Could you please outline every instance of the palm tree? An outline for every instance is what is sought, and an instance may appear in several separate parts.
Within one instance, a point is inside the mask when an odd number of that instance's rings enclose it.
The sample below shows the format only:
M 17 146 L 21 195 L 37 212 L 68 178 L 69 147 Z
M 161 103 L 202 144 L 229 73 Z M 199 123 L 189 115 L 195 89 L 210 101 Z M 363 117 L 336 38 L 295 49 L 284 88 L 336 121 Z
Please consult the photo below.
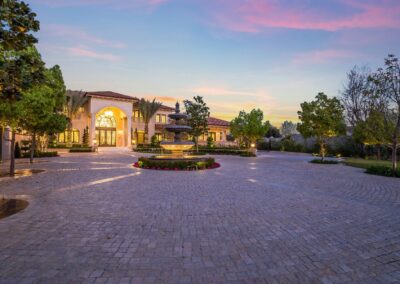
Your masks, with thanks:
M 65 110 L 66 114 L 69 119 L 68 126 L 68 135 L 67 140 L 69 144 L 71 142 L 72 122 L 72 121 L 76 116 L 80 110 L 81 107 L 88 101 L 88 97 L 85 96 L 86 93 L 81 91 L 77 91 L 67 90 L 66 95 L 67 99 L 66 101 Z
M 147 143 L 150 143 L 150 139 L 148 136 L 148 125 L 151 119 L 156 113 L 162 105 L 162 103 L 158 102 L 157 103 L 155 98 L 151 101 L 142 98 L 139 102 L 138 107 L 140 112 L 143 117 L 143 120 L 145 124 L 145 141 L 147 137 Z

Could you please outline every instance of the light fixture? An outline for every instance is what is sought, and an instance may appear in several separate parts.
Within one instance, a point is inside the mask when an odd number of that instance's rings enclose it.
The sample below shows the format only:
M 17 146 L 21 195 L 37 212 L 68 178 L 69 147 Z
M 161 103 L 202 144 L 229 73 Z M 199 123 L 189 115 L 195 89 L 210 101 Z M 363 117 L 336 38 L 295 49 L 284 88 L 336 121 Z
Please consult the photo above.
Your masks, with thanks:
M 109 110 L 108 110 L 104 112 L 104 115 L 107 116 L 114 116 L 114 115 L 113 111 Z
M 253 142 L 250 146 L 252 147 L 250 148 L 254 148 L 255 146 L 255 144 Z

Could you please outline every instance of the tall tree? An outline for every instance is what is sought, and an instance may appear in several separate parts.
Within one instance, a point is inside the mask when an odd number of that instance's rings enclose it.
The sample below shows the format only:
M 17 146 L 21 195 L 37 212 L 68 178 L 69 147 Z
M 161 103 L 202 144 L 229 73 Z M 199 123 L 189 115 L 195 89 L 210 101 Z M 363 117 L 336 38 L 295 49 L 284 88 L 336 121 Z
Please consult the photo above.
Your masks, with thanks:
M 251 143 L 255 143 L 259 139 L 266 135 L 267 131 L 268 131 L 269 123 L 263 121 L 263 112 L 259 109 L 252 109 L 249 114 L 244 111 L 240 111 L 238 116 L 231 121 L 230 126 L 230 130 L 232 135 L 236 138 L 248 148 L 250 147 Z
M 385 93 L 391 104 L 391 108 L 393 112 L 396 117 L 395 127 L 394 127 L 391 135 L 392 147 L 392 166 L 393 174 L 395 174 L 397 167 L 397 151 L 400 145 L 400 64 L 398 58 L 394 55 L 390 54 L 385 60 L 385 69 L 383 72 L 385 80 L 384 79 L 383 92 Z
M 36 148 L 36 142 L 37 136 L 51 135 L 65 130 L 67 123 L 67 118 L 62 114 L 60 112 L 65 101 L 65 87 L 60 68 L 57 65 L 53 67 L 45 70 L 45 81 L 41 84 L 34 87 L 23 93 L 21 100 L 19 100 L 17 104 L 20 115 L 18 125 L 31 134 L 32 139 L 30 155 L 30 162 L 33 162 L 34 155 Z
M 268 121 L 265 122 L 268 127 L 268 130 L 265 136 L 265 137 L 269 138 L 271 137 L 276 138 L 280 138 L 281 136 L 281 134 L 278 128 L 273 125 Z
M 298 134 L 297 128 L 297 124 L 292 122 L 293 121 L 284 121 L 281 126 L 281 130 L 280 131 L 283 137 L 287 137 L 292 135 L 294 134 Z
M 209 107 L 206 104 L 201 96 L 195 96 L 192 101 L 188 100 L 184 100 L 184 104 L 185 106 L 186 112 L 189 116 L 188 121 L 188 125 L 192 128 L 190 132 L 194 139 L 197 153 L 198 151 L 198 137 L 208 132 L 208 119 L 210 115 Z
M 148 126 L 151 119 L 156 113 L 162 105 L 162 103 L 156 101 L 155 97 L 153 100 L 154 101 L 150 101 L 142 98 L 139 102 L 138 108 L 143 117 L 143 120 L 145 124 L 145 141 L 147 141 L 147 143 L 151 143 L 150 138 L 148 134 L 149 130 Z
M 335 136 L 345 134 L 346 130 L 345 124 L 344 122 L 343 107 L 337 98 L 329 98 L 323 93 L 319 93 L 313 102 L 305 102 L 301 104 L 301 111 L 297 112 L 301 121 L 297 128 L 300 133 L 306 138 L 311 137 L 315 137 L 320 147 L 320 153 L 322 161 L 324 160 L 326 153 L 327 138 Z
M 76 117 L 79 112 L 81 107 L 88 101 L 88 97 L 85 94 L 85 92 L 79 91 L 66 90 L 66 97 L 65 112 L 68 118 L 68 124 L 67 128 L 68 130 L 67 139 L 68 143 L 73 143 L 71 142 L 72 138 L 71 136 L 72 130 L 72 120 Z M 62 99 L 59 100 L 62 101 Z

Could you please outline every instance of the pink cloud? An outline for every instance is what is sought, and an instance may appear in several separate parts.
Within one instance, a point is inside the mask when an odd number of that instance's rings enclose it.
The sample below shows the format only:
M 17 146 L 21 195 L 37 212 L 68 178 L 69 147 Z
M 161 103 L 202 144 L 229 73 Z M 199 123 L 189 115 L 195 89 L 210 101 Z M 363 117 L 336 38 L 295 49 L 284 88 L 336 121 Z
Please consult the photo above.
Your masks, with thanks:
M 152 7 L 160 5 L 168 0 L 67 0 L 69 1 L 63 0 L 33 0 L 31 1 L 39 4 L 43 4 L 52 7 L 64 7 L 87 6 L 109 6 L 113 8 L 121 9 L 128 8 L 141 8 Z
M 109 53 L 101 53 L 96 51 L 81 47 L 67 47 L 69 48 L 65 48 L 65 49 L 70 55 L 82 57 L 92 58 L 104 60 L 109 61 L 117 61 L 121 59 L 119 56 Z
M 76 27 L 67 26 L 61 25 L 57 25 L 51 24 L 53 25 L 47 25 L 42 28 L 43 32 L 53 37 L 64 38 L 62 39 L 70 40 L 74 42 L 86 42 L 113 48 L 125 48 L 126 44 L 125 43 L 113 41 L 98 37 L 91 35 L 80 28 Z
M 323 63 L 329 62 L 333 60 L 337 60 L 349 58 L 353 58 L 357 56 L 359 56 L 359 54 L 355 54 L 354 52 L 344 50 L 328 49 L 326 50 L 318 50 L 299 54 L 295 56 L 293 60 L 293 64 L 305 64 L 310 63 L 314 64 Z
M 400 1 L 392 0 L 385 0 L 369 1 L 361 0 L 339 1 L 342 9 L 351 10 L 351 14 L 338 12 L 335 14 L 327 9 L 317 9 L 305 3 L 295 3 L 302 6 L 294 7 L 282 4 L 284 2 L 269 0 L 246 0 L 242 1 L 232 0 L 228 1 L 220 0 L 218 8 L 212 13 L 215 23 L 224 28 L 235 31 L 256 33 L 268 28 L 276 28 L 299 29 L 334 31 L 352 28 L 394 28 L 398 29 L 400 26 Z

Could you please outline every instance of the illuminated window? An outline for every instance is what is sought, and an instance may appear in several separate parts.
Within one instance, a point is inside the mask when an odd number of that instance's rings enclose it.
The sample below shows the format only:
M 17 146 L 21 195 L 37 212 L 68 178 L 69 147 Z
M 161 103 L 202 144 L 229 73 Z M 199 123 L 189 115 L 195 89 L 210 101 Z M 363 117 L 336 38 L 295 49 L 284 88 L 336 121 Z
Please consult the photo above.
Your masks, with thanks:
M 156 123 L 166 124 L 167 122 L 167 118 L 166 114 L 157 114 L 156 119 Z
M 154 134 L 156 135 L 157 141 L 157 142 L 161 142 L 163 139 L 163 135 L 159 133 Z
M 216 141 L 216 132 L 208 132 L 208 137 L 212 137 L 213 141 Z
M 133 120 L 137 122 L 143 122 L 143 116 L 139 110 L 134 110 L 133 113 Z
M 116 121 L 114 115 L 112 111 L 106 111 L 102 114 L 97 116 L 96 121 L 96 127 L 115 128 L 116 128 Z
M 70 136 L 71 143 L 79 143 L 79 139 L 80 135 L 79 134 L 79 130 L 74 129 L 69 132 L 68 130 L 62 133 L 59 133 L 58 136 L 58 143 L 67 143 Z

